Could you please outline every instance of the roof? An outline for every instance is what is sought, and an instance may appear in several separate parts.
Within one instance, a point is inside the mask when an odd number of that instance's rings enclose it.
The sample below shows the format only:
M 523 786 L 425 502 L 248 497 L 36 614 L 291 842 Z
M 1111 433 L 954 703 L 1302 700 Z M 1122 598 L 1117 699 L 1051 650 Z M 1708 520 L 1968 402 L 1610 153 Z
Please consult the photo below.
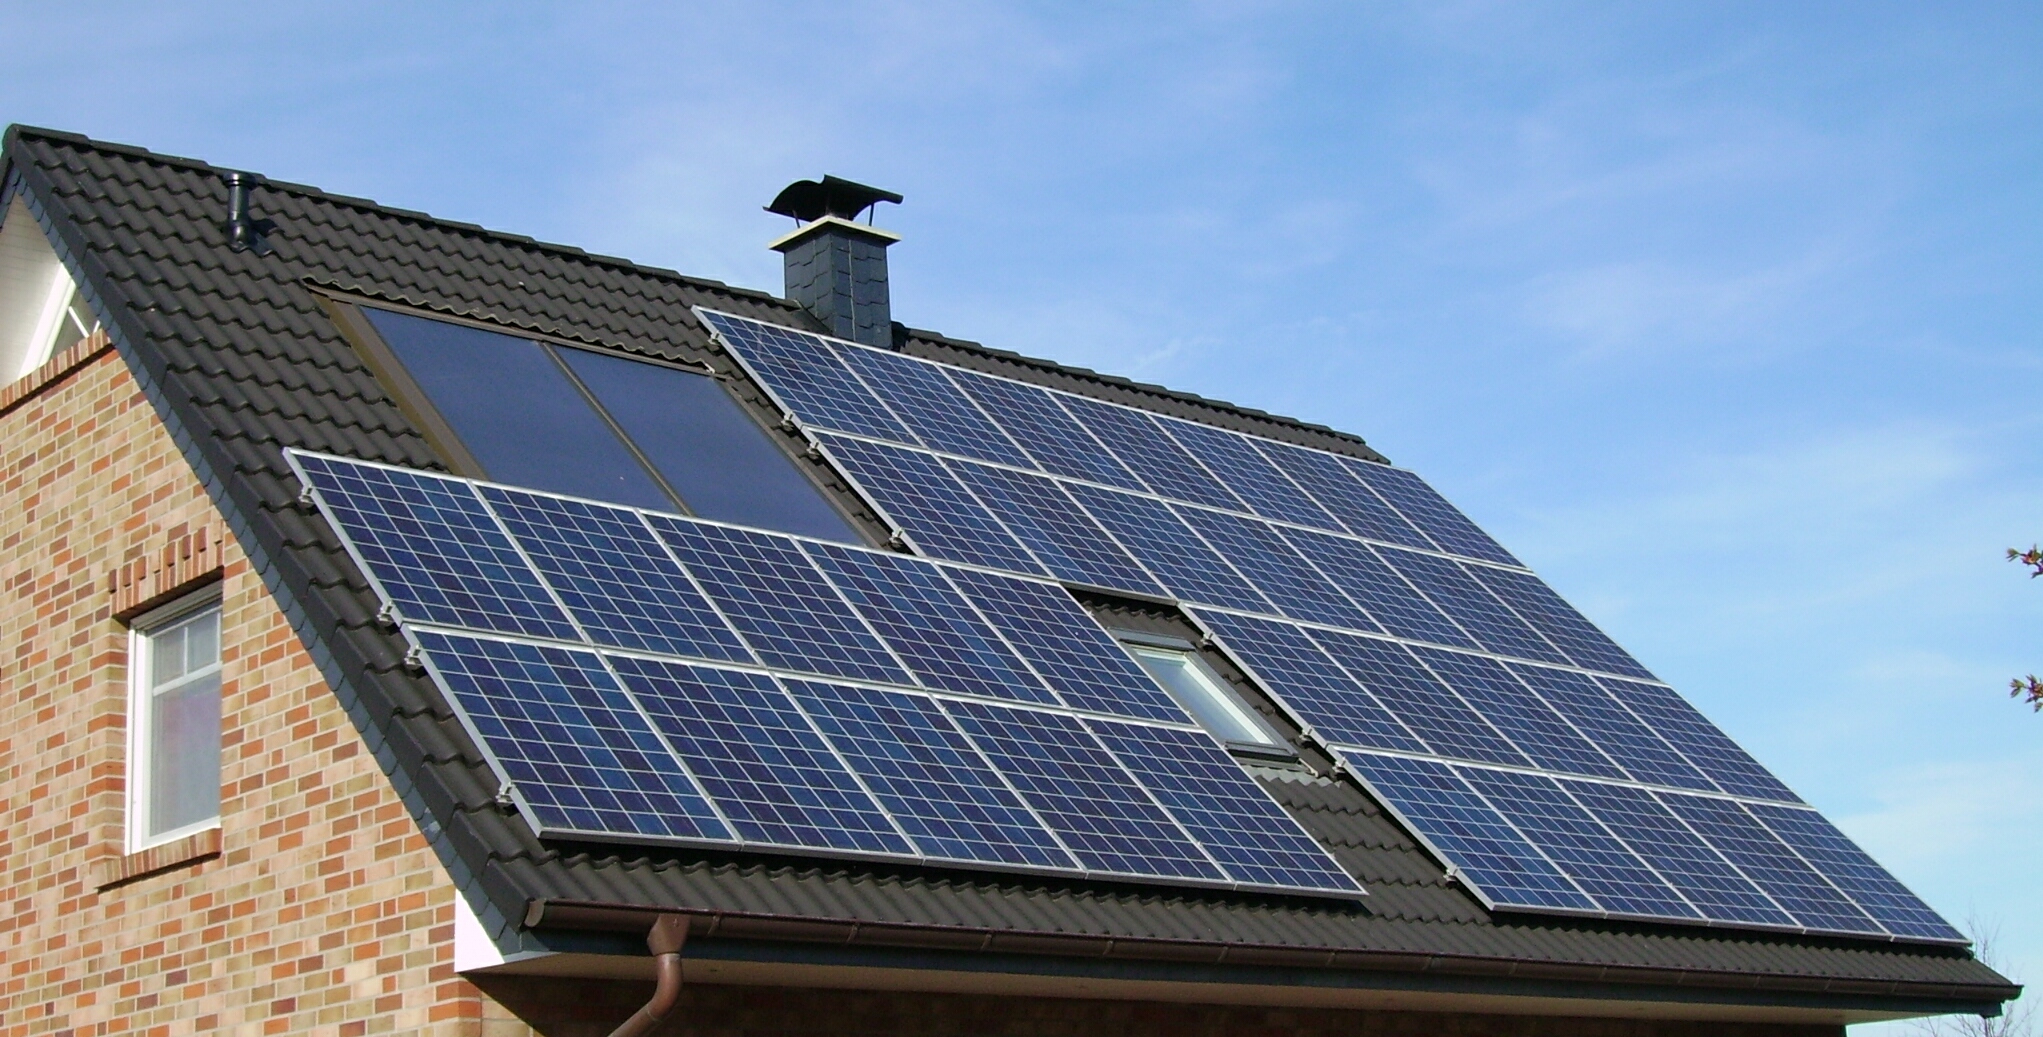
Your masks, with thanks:
M 495 804 L 496 781 L 435 687 L 403 666 L 404 642 L 374 619 L 379 604 L 329 528 L 303 505 L 282 451 L 292 447 L 421 468 L 444 467 L 321 310 L 320 290 L 395 301 L 630 353 L 701 362 L 712 349 L 691 305 L 819 331 L 793 304 L 769 295 L 287 183 L 267 182 L 254 193 L 255 215 L 276 222 L 268 254 L 228 249 L 224 171 L 202 163 L 17 125 L 5 137 L 9 192 L 23 190 L 135 375 L 449 872 L 501 946 L 535 952 L 573 945 L 629 953 L 631 942 L 575 943 L 560 927 L 603 917 L 597 906 L 691 911 L 717 936 L 902 948 L 943 946 L 1148 961 L 1165 970 L 1227 962 L 1335 970 L 1364 983 L 1384 974 L 1475 977 L 1505 986 L 1558 980 L 1635 985 L 1641 1000 L 1681 989 L 1783 1004 L 1797 998 L 1899 1011 L 1982 1010 L 2019 990 L 1959 949 L 1570 918 L 1491 915 L 1355 785 L 1269 772 L 1261 780 L 1370 890 L 1360 908 L 1290 899 L 831 862 L 792 862 L 697 850 L 642 850 L 543 843 Z M 1380 461 L 1357 436 L 896 326 L 901 351 L 1283 440 Z

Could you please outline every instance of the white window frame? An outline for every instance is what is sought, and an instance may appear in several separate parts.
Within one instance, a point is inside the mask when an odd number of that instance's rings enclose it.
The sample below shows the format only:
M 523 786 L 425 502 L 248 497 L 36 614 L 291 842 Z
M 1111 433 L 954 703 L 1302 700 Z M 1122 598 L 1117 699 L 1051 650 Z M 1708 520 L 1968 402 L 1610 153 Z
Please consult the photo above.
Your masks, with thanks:
M 152 680 L 154 635 L 204 611 L 222 611 L 221 587 L 217 583 L 153 610 L 131 621 L 129 635 L 128 673 L 126 839 L 127 853 L 135 853 L 220 827 L 219 814 L 161 833 L 149 834 L 149 784 L 153 761 L 150 733 L 155 691 Z M 216 658 L 212 671 L 221 672 L 221 662 Z
M 1193 719 L 1229 748 L 1261 755 L 1295 757 L 1295 752 L 1279 732 L 1236 694 L 1232 687 L 1201 658 L 1197 646 L 1180 638 L 1127 630 L 1113 630 L 1114 635 L 1147 674 L 1186 710 Z M 1155 676 L 1141 658 L 1144 653 L 1173 656 L 1184 661 L 1197 682 L 1201 684 L 1208 700 L 1238 726 L 1260 736 L 1252 740 L 1233 738 L 1212 729 L 1191 704 L 1185 703 L 1177 690 Z

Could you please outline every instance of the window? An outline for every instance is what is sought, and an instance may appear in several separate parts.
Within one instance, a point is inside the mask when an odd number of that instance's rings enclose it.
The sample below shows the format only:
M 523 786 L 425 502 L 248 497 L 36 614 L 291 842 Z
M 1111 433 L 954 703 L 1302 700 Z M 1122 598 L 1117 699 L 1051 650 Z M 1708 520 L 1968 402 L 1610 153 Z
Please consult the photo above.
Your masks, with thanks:
M 852 543 L 864 542 L 833 503 L 715 379 L 702 373 L 364 305 L 358 309 L 388 357 L 378 365 L 415 409 L 430 409 L 423 421 L 456 470 L 508 484 Z
M 155 611 L 139 620 L 131 632 L 131 706 L 129 716 L 129 848 L 132 853 L 217 825 L 220 800 L 221 696 L 220 609 L 216 591 Z
M 18 195 L 10 204 L 0 228 L 0 384 L 13 382 L 35 370 L 54 354 L 91 334 L 99 324 L 25 203 Z
M 1116 633 L 1140 665 L 1207 730 L 1222 741 L 1241 748 L 1290 754 L 1284 739 L 1233 693 L 1225 681 L 1200 659 L 1195 647 L 1181 640 L 1122 631 Z

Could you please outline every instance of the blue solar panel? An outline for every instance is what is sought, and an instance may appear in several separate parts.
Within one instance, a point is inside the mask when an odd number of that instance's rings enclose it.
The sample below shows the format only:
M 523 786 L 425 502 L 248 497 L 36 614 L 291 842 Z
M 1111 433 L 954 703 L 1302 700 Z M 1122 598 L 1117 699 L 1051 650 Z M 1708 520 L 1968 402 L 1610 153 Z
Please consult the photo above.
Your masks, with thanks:
M 843 594 L 926 686 L 961 693 L 1055 705 L 1057 700 L 947 580 L 935 564 L 916 559 L 812 543 L 805 550 Z
M 1809 809 L 1749 803 L 1745 808 L 1889 931 L 1897 935 L 1965 943 L 1966 938 L 1816 811 Z
M 450 478 L 293 452 L 290 456 L 340 534 L 350 543 L 386 598 L 404 620 L 577 641 L 579 634 L 467 483 Z
M 1299 628 L 1287 622 L 1198 609 L 1194 617 L 1218 638 L 1234 661 L 1287 706 L 1323 740 L 1336 743 L 1413 752 L 1430 752 L 1379 700 L 1331 659 Z
M 705 659 L 750 662 L 752 657 L 646 525 L 632 510 L 483 485 L 481 493 L 588 636 L 601 645 Z
M 1256 450 L 1253 440 L 1233 432 L 1164 417 L 1157 421 L 1227 487 L 1247 502 L 1256 513 L 1271 518 L 1326 529 L 1339 530 L 1345 528 Z
M 933 701 L 921 695 L 789 679 L 786 686 L 837 751 L 925 855 L 935 858 L 1024 866 L 1074 869 L 1076 863 Z
M 1178 598 L 1258 612 L 1271 612 L 1273 607 L 1165 505 L 1151 498 L 1076 484 L 1066 484 L 1068 492 Z
M 1736 867 L 1755 882 L 1806 928 L 1847 933 L 1885 933 L 1876 923 L 1735 802 L 1663 792 L 1657 797 Z
M 1235 510 L 1247 510 L 1242 502 L 1216 480 L 1199 462 L 1166 435 L 1152 418 L 1140 412 L 1072 396 L 1061 396 L 1058 401 L 1152 491 L 1168 498 Z
M 953 569 L 947 574 L 1071 708 L 1157 720 L 1188 722 L 1187 713 L 1157 685 L 1072 597 L 1060 587 L 975 570 Z
M 1512 663 L 1510 669 L 1638 782 L 1672 787 L 1716 791 L 1715 785 L 1636 718 L 1590 677 L 1576 672 Z
M 732 837 L 684 771 L 594 653 L 422 631 L 415 635 L 430 667 L 528 811 L 537 832 L 722 840 Z
M 1054 575 L 1061 579 L 1099 587 L 1157 595 L 1165 591 L 1120 548 L 1071 499 L 1055 481 L 1045 477 L 953 459 L 946 465 L 981 499 Z
M 926 555 L 1017 572 L 1047 574 L 1000 522 L 933 456 L 916 450 L 818 433 L 816 438 L 831 459 L 887 520 L 901 530 L 912 545 Z
M 1087 726 L 1236 881 L 1253 885 L 1316 890 L 1360 890 L 1351 877 L 1336 869 L 1326 852 L 1225 752 L 1205 733 L 1102 721 L 1087 721 Z
M 1582 805 L 1645 860 L 1710 920 L 1787 927 L 1798 924 L 1648 792 L 1635 787 L 1563 779 L 1561 784 Z
M 1036 387 L 961 370 L 948 371 L 954 382 L 977 402 L 1042 469 L 1052 474 L 1132 489 L 1142 489 L 1142 484 L 1060 406 L 1051 393 Z
M 650 522 L 766 665 L 780 669 L 902 684 L 913 681 L 789 538 L 653 515 Z
M 1130 876 L 1222 880 L 1223 874 L 1102 745 L 1072 716 L 952 700 L 943 707 L 1088 870 Z
M 704 322 L 783 404 L 789 413 L 808 424 L 900 442 L 914 442 L 907 430 L 839 357 L 835 348 L 822 337 L 752 320 L 706 311 L 698 311 Z
M 1470 566 L 1470 572 L 1583 668 L 1653 680 L 1654 676 L 1538 578 L 1530 574 L 1482 566 Z
M 1177 507 L 1172 510 L 1248 578 L 1252 585 L 1289 617 L 1351 629 L 1378 631 L 1376 624 L 1277 533 L 1277 529 L 1260 520 L 1197 508 Z
M 1542 769 L 1623 780 L 1625 773 L 1499 662 L 1485 657 L 1425 647 L 1414 647 L 1414 654 L 1495 726 Z
M 1432 550 L 1433 543 L 1350 471 L 1340 459 L 1330 454 L 1266 440 L 1256 440 L 1255 445 L 1277 467 L 1308 492 L 1350 532 L 1358 536 Z
M 1607 911 L 1636 916 L 1688 919 L 1701 915 L 1629 848 L 1620 842 L 1548 776 L 1460 767 L 1455 771 L 1516 826 L 1518 830 Z
M 839 350 L 865 382 L 884 398 L 921 444 L 931 449 L 1021 467 L 1032 467 L 1031 462 L 999 428 L 933 364 L 870 349 L 846 346 Z
M 1398 643 L 1350 634 L 1316 630 L 1309 633 L 1351 676 L 1369 689 L 1403 724 L 1443 756 L 1529 767 L 1530 761 L 1460 697 L 1426 670 L 1405 646 Z
M 611 657 L 615 671 L 739 835 L 746 842 L 833 850 L 907 855 L 915 852 L 783 691 L 763 674 L 636 658 Z
M 1502 655 L 1565 664 L 1571 661 L 1474 579 L 1458 563 L 1442 557 L 1388 547 L 1377 549 L 1380 556 L 1456 621 L 1486 649 Z
M 1479 646 L 1440 609 L 1416 591 L 1404 578 L 1391 569 L 1371 546 L 1352 539 L 1297 529 L 1283 530 L 1290 542 L 1352 600 L 1366 610 L 1382 629 L 1398 637 L 1473 649 Z
M 1738 795 L 1789 802 L 1802 802 L 1794 793 L 1672 689 L 1665 686 L 1611 678 L 1599 678 L 1599 682 L 1636 715 L 1726 791 Z
M 1594 912 L 1598 907 L 1445 764 L 1433 761 L 1346 751 L 1341 756 L 1375 793 L 1418 832 L 1481 894 L 1494 905 Z
M 1458 555 L 1518 566 L 1518 561 L 1418 476 L 1408 471 L 1383 465 L 1343 458 L 1341 462 L 1444 550 Z

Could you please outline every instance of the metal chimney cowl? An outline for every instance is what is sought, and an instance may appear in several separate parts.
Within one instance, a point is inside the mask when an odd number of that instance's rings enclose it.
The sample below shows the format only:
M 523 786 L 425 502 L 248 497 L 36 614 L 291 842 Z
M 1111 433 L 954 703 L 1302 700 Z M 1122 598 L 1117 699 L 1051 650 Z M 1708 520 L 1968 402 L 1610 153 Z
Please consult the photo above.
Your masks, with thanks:
M 830 334 L 866 345 L 891 349 L 893 342 L 886 250 L 900 236 L 847 218 L 882 201 L 899 203 L 901 196 L 826 176 L 821 182 L 801 181 L 787 187 L 767 210 L 807 221 L 793 232 L 768 244 L 784 256 L 785 297 L 803 307 L 823 324 Z

